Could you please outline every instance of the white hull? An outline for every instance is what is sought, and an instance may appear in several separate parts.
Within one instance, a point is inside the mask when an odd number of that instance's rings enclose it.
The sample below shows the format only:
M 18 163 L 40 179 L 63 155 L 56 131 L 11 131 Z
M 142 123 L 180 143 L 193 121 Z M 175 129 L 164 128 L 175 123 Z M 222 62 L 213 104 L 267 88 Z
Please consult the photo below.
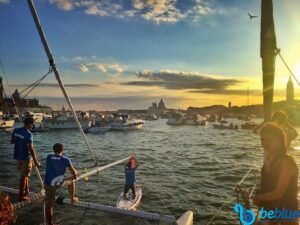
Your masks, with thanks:
M 12 128 L 14 125 L 14 120 L 4 120 L 0 119 L 0 129 Z
M 142 196 L 142 190 L 141 185 L 136 185 L 135 188 L 136 194 L 136 198 L 134 199 L 131 198 L 131 194 L 132 193 L 128 194 L 128 200 L 124 200 L 123 197 L 124 192 L 122 192 L 119 196 L 116 204 L 118 208 L 122 208 L 130 210 L 136 210 L 141 200 Z
M 77 129 L 78 127 L 73 116 L 65 115 L 60 115 L 55 117 L 44 119 L 42 122 L 42 126 L 43 128 L 52 129 Z M 87 128 L 91 126 L 91 122 L 89 119 L 85 118 L 78 118 L 83 129 Z
M 137 130 L 142 129 L 144 125 L 144 121 L 140 120 L 135 120 L 131 121 L 129 120 L 124 123 L 120 122 L 114 122 L 110 124 L 109 125 L 111 129 L 111 130 L 124 131 Z
M 111 130 L 111 127 L 90 127 L 86 129 L 85 132 L 88 133 L 103 133 L 107 132 Z
M 58 123 L 54 122 L 50 122 L 46 121 L 48 122 L 42 122 L 42 126 L 45 128 L 52 129 L 78 129 L 78 127 L 76 123 L 74 122 L 64 122 Z M 81 126 L 84 128 L 82 129 L 90 127 L 90 123 L 88 122 L 81 122 Z

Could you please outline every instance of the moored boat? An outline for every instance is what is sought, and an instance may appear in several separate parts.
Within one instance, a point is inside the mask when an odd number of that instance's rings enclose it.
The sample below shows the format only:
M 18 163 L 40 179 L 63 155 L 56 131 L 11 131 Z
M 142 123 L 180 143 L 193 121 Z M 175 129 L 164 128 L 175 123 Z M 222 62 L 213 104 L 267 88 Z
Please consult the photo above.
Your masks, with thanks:
M 113 121 L 108 124 L 111 130 L 123 131 L 136 130 L 142 129 L 144 125 L 144 120 L 137 119 L 131 118 L 130 119 L 128 115 L 115 115 Z
M 46 118 L 42 120 L 42 126 L 49 129 L 76 129 L 78 128 L 76 123 L 74 117 L 70 115 L 64 115 L 66 114 L 62 115 L 55 116 L 51 118 Z M 84 118 L 80 117 L 78 118 L 83 128 L 86 128 L 91 126 L 91 122 L 88 118 Z
M 14 124 L 14 120 L 13 119 L 5 118 L 0 118 L 0 129 L 2 129 L 13 128 Z

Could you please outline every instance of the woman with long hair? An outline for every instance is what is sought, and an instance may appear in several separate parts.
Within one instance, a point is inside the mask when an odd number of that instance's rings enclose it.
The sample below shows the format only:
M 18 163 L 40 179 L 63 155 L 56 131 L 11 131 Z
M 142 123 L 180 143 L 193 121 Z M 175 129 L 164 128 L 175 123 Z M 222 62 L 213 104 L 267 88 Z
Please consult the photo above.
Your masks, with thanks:
M 297 198 L 298 188 L 297 184 L 298 182 L 298 169 L 295 161 L 293 157 L 287 154 L 287 145 L 285 132 L 277 124 L 270 122 L 266 122 L 261 128 L 259 132 L 261 139 L 261 143 L 264 150 L 265 156 L 264 164 L 261 170 L 261 189 L 259 194 L 254 198 L 254 203 L 266 211 L 275 210 L 279 211 L 286 210 L 287 214 L 284 215 L 289 216 L 291 211 L 293 212 L 298 211 L 298 202 Z M 289 219 L 276 218 L 269 221 L 268 224 L 277 225 L 298 225 L 298 218 L 290 218 L 294 216 L 290 216 Z

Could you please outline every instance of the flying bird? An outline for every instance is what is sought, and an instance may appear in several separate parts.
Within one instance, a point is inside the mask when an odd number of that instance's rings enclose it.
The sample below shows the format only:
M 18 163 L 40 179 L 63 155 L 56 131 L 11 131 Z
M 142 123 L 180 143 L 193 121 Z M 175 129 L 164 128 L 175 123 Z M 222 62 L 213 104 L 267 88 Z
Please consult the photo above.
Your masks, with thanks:
M 252 19 L 257 17 L 259 16 L 254 16 L 249 13 L 248 14 L 251 20 Z

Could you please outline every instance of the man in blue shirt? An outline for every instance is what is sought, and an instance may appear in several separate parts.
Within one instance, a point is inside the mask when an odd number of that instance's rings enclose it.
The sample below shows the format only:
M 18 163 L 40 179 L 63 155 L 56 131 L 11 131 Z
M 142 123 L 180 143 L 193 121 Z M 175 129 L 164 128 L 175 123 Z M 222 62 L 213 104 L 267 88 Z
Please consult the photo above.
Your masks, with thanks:
M 28 195 L 29 193 L 29 180 L 30 172 L 32 168 L 32 163 L 34 163 L 34 166 L 41 166 L 36 156 L 35 151 L 33 144 L 33 136 L 30 130 L 33 126 L 34 121 L 31 117 L 29 118 L 25 118 L 24 123 L 24 127 L 14 129 L 11 138 L 11 144 L 14 144 L 14 159 L 17 160 L 17 167 L 21 175 L 19 186 L 19 201 L 25 201 L 29 199 Z
M 139 163 L 135 157 L 136 156 L 131 156 L 128 162 L 125 166 L 125 179 L 124 194 L 123 199 L 125 200 L 129 199 L 127 198 L 127 194 L 130 188 L 132 192 L 132 199 L 133 201 L 136 197 L 135 186 L 136 179 L 135 176 L 135 172 L 138 167 L 139 167 Z M 136 162 L 136 166 L 135 164 Z
M 71 180 L 69 187 L 70 196 L 72 204 L 73 203 L 78 201 L 78 199 L 75 195 L 75 184 L 74 180 L 76 180 L 77 176 L 77 170 L 73 167 L 69 158 L 63 156 L 63 144 L 59 143 L 55 143 L 53 147 L 54 154 L 48 154 L 46 161 L 46 173 L 44 182 L 45 184 L 45 190 L 46 212 L 46 219 L 48 225 L 55 225 L 52 218 L 53 216 L 53 205 L 55 198 L 56 189 L 60 187 L 60 186 L 64 186 L 64 180 L 66 180 L 64 177 L 67 168 L 72 175 Z

